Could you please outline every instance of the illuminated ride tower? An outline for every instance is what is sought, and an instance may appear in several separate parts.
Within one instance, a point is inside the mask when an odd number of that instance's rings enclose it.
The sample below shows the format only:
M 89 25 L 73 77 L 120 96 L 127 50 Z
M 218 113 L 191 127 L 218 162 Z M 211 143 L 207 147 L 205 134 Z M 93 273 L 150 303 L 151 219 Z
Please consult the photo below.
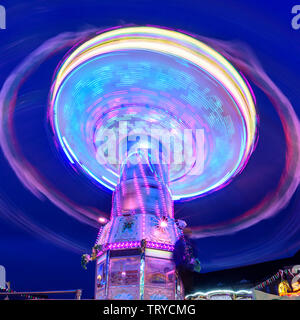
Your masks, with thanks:
M 167 171 L 163 169 L 162 165 L 152 165 L 149 161 L 145 161 L 144 154 L 136 153 L 130 156 L 123 166 L 120 181 L 115 190 L 113 196 L 111 219 L 103 228 L 99 234 L 96 244 L 101 246 L 104 250 L 98 254 L 96 266 L 96 276 L 95 299 L 145 299 L 149 300 L 166 299 L 184 299 L 183 287 L 175 272 L 175 265 L 172 258 L 172 251 L 181 231 L 175 222 L 173 208 L 173 202 L 168 185 Z
M 256 131 L 256 112 L 251 90 L 237 70 L 222 56 L 213 49 L 195 38 L 180 32 L 154 27 L 127 27 L 107 30 L 86 41 L 69 53 L 57 71 L 50 98 L 49 117 L 53 131 L 59 146 L 74 169 L 85 174 L 98 184 L 113 192 L 113 201 L 110 221 L 107 216 L 93 218 L 101 224 L 93 256 L 96 260 L 95 299 L 184 299 L 184 289 L 176 275 L 172 254 L 174 246 L 182 231 L 174 218 L 173 201 L 188 200 L 222 188 L 244 168 L 253 149 Z M 134 148 L 124 147 L 124 140 L 133 142 Z M 145 140 L 137 142 L 136 136 L 150 138 L 150 142 Z M 125 123 L 128 129 L 126 133 L 119 131 Z

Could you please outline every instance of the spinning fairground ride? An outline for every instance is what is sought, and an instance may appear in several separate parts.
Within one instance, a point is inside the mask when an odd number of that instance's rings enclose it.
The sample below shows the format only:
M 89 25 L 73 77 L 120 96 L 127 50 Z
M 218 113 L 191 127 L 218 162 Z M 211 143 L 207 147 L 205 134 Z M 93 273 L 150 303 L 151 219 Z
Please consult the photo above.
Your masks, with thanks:
M 183 235 L 186 223 L 174 218 L 173 202 L 204 195 L 221 188 L 243 169 L 253 149 L 256 130 L 256 111 L 251 90 L 237 70 L 222 56 L 213 49 L 190 35 L 175 31 L 156 27 L 126 27 L 107 30 L 78 46 L 69 54 L 58 69 L 52 89 L 49 113 L 53 131 L 66 156 L 74 167 L 113 192 L 111 219 L 100 218 L 101 228 L 91 256 L 85 254 L 84 261 L 96 260 L 95 299 L 184 299 L 184 289 L 177 273 L 172 254 L 176 243 Z

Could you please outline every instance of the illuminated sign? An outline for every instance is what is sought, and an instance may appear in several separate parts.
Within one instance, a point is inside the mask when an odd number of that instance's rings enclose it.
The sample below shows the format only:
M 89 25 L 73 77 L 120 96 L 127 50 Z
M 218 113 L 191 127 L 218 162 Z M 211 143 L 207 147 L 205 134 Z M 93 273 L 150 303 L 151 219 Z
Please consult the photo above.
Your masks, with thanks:
M 215 290 L 207 292 L 200 292 L 200 291 L 193 294 L 188 295 L 184 298 L 193 300 L 195 299 L 216 300 L 228 300 L 253 299 L 253 292 L 250 290 L 242 290 L 236 291 L 225 289 L 223 290 Z

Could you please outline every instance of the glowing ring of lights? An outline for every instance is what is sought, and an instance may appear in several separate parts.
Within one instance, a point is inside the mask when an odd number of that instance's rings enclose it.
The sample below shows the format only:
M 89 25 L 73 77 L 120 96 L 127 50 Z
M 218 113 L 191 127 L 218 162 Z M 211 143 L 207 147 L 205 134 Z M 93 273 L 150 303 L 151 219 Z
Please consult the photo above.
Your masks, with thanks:
M 109 189 L 113 191 L 118 181 L 118 172 L 115 167 L 97 164 L 94 137 L 96 127 L 100 125 L 109 127 L 119 120 L 142 120 L 148 125 L 154 122 L 158 127 L 178 132 L 184 129 L 203 129 L 205 137 L 205 156 L 204 169 L 201 175 L 195 176 L 187 174 L 191 168 L 170 166 L 170 188 L 174 200 L 198 196 L 222 187 L 244 167 L 253 149 L 256 130 L 256 112 L 251 90 L 237 71 L 223 56 L 205 44 L 190 36 L 179 32 L 153 27 L 131 27 L 115 29 L 102 33 L 81 45 L 69 55 L 61 65 L 56 75 L 51 94 L 49 110 L 49 116 L 54 133 L 72 165 L 81 168 L 83 172 Z

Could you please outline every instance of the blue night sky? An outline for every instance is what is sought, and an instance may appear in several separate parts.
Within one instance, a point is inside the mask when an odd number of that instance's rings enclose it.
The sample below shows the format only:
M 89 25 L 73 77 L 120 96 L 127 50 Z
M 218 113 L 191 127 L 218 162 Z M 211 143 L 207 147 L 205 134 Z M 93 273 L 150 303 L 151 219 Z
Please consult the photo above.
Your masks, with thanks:
M 12 71 L 23 59 L 46 40 L 66 31 L 81 31 L 92 27 L 103 28 L 122 24 L 157 25 L 184 30 L 207 37 L 246 43 L 251 47 L 265 71 L 289 99 L 298 115 L 300 111 L 299 73 L 300 69 L 300 30 L 293 30 L 291 26 L 291 9 L 295 3 L 288 1 L 221 1 L 211 0 L 135 1 L 103 0 L 99 1 L 35 0 L 22 1 L 10 0 L 1 2 L 7 9 L 7 30 L 0 30 L 0 86 Z M 187 202 L 175 204 L 175 214 L 193 226 L 222 223 L 240 215 L 254 206 L 276 187 L 285 164 L 285 143 L 284 134 L 279 117 L 269 101 L 259 88 L 253 86 L 260 120 L 258 145 L 244 171 L 231 183 L 221 190 L 202 198 Z M 52 78 L 55 68 L 67 50 L 54 55 L 31 75 L 19 91 L 22 103 L 15 118 L 15 129 L 25 157 L 59 188 L 60 192 L 82 206 L 96 208 L 109 214 L 111 206 L 111 192 L 98 188 L 84 176 L 75 172 L 65 163 L 53 144 L 46 119 L 47 100 Z M 20 223 L 16 224 L 12 215 L 0 212 L 0 264 L 5 266 L 8 278 L 14 290 L 57 290 L 82 288 L 86 299 L 93 297 L 94 279 L 94 265 L 89 265 L 87 271 L 83 270 L 80 263 L 81 254 L 73 252 L 50 241 L 48 236 L 30 232 Z M 273 217 L 262 221 L 249 228 L 229 235 L 201 238 L 196 241 L 203 272 L 208 272 L 258 263 L 292 256 L 300 249 L 300 228 L 299 223 L 300 193 L 297 189 L 288 206 Z M 18 211 L 42 228 L 63 236 L 87 251 L 93 246 L 97 235 L 97 229 L 81 223 L 67 215 L 48 200 L 41 201 L 23 186 L 0 151 L 0 189 L 1 201 L 14 212 Z M 278 237 L 284 231 L 285 235 Z

